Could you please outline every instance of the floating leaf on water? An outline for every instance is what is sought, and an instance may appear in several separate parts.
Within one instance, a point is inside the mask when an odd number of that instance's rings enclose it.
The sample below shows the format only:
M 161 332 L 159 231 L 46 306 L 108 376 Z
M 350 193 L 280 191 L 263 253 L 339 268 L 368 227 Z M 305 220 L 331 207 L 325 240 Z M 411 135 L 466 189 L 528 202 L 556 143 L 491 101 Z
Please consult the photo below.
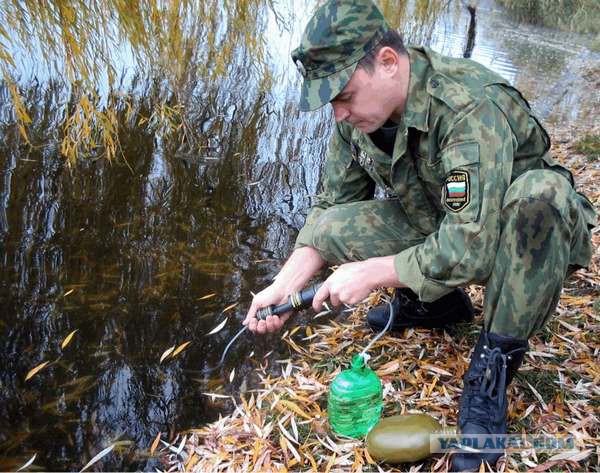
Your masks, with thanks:
M 173 352 L 172 357 L 174 357 L 176 356 L 184 350 L 191 342 L 192 341 L 188 341 L 188 342 L 183 343 Z
M 231 372 L 229 377 L 229 381 L 232 382 L 233 382 L 233 381 L 235 374 L 235 367 Z
M 161 438 L 161 432 L 159 432 L 156 436 L 154 440 L 151 445 L 149 453 L 151 457 L 153 455 L 156 449 Z
M 216 398 L 227 399 L 231 398 L 233 396 L 215 393 L 203 392 L 202 395 L 208 396 L 212 398 Z
M 37 453 L 35 453 L 27 462 L 18 469 L 15 471 L 17 472 L 21 471 L 25 469 L 31 465 L 34 461 L 37 455 Z
M 217 326 L 206 335 L 211 335 L 216 333 L 223 329 L 228 320 L 228 318 L 227 318 L 224 320 Z
M 224 309 L 223 309 L 222 313 L 224 313 L 232 309 L 238 305 L 240 303 L 238 302 L 235 303 L 228 306 Z
M 115 448 L 124 447 L 129 447 L 135 444 L 135 442 L 131 440 L 118 440 L 113 443 L 113 447 Z
M 160 358 L 159 364 L 160 363 L 172 353 L 175 348 L 175 345 L 173 345 L 173 346 L 164 351 Z
M 31 378 L 35 375 L 46 366 L 49 362 L 50 361 L 45 361 L 47 362 L 44 362 L 31 369 L 27 374 L 25 378 L 25 381 L 29 380 Z
M 78 330 L 79 329 L 75 329 L 67 335 L 61 344 L 61 349 L 63 349 L 69 344 L 72 339 L 74 335 Z
M 80 471 L 80 473 L 84 471 L 112 451 L 115 445 L 111 443 L 111 445 L 100 452 L 89 461 Z
M 205 300 L 213 297 L 216 296 L 216 293 L 212 293 L 205 295 L 197 299 L 197 301 Z

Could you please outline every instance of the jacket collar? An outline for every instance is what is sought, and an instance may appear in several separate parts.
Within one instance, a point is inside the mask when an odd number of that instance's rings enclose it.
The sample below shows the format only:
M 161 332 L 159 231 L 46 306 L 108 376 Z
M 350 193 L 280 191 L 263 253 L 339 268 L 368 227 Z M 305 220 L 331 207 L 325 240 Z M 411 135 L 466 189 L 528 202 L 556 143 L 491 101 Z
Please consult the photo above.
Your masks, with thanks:
M 404 122 L 407 128 L 415 128 L 422 131 L 428 131 L 428 117 L 430 105 L 430 95 L 427 91 L 427 83 L 432 71 L 426 52 L 423 48 L 415 48 L 407 47 L 410 63 L 410 74 L 407 100 L 403 116 Z

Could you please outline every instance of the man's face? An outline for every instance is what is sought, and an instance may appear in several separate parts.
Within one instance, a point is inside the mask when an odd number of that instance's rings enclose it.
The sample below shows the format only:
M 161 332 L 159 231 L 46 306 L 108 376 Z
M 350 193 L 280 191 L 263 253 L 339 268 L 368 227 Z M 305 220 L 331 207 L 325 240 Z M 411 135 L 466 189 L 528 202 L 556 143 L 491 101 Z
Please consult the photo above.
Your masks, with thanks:
M 336 122 L 346 122 L 365 133 L 370 133 L 381 127 L 392 114 L 397 107 L 394 92 L 391 88 L 392 84 L 382 65 L 375 64 L 372 74 L 359 65 L 342 91 L 330 102 L 333 108 Z

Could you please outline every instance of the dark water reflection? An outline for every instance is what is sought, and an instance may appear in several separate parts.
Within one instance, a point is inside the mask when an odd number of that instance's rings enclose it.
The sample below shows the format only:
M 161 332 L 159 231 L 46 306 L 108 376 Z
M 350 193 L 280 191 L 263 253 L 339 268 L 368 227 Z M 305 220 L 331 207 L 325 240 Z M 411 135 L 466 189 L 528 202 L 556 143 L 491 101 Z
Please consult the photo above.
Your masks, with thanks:
M 6 361 L 1 376 L 3 450 L 8 456 L 24 450 L 42 451 L 46 468 L 75 469 L 111 440 L 129 439 L 142 446 L 158 431 L 195 426 L 218 414 L 199 392 L 208 388 L 200 373 L 187 373 L 217 361 L 229 335 L 239 324 L 251 290 L 266 284 L 287 250 L 301 219 L 297 209 L 305 207 L 306 181 L 315 182 L 319 166 L 304 171 L 300 160 L 287 158 L 303 154 L 298 137 L 281 135 L 275 157 L 262 143 L 259 135 L 277 127 L 268 123 L 264 100 L 239 85 L 229 102 L 219 101 L 218 90 L 206 92 L 197 107 L 208 107 L 217 118 L 197 134 L 207 140 L 207 156 L 177 156 L 168 144 L 136 127 L 123 127 L 121 141 L 128 164 L 111 164 L 102 160 L 84 161 L 69 170 L 52 146 L 31 153 L 10 146 L 12 129 L 7 129 L 1 151 L 3 158 L 3 197 L 1 295 L 3 302 L 2 328 Z M 225 317 L 221 310 L 235 301 L 242 303 L 224 331 L 208 338 L 204 335 Z M 192 340 L 188 349 L 175 359 L 159 365 L 158 361 L 165 348 Z M 61 359 L 28 382 L 23 381 L 28 370 L 42 361 Z M 316 121 L 302 125 L 304 133 L 316 136 L 327 134 L 327 126 Z M 126 456 L 106 464 L 104 468 L 121 468 L 137 464 Z M 232 353 L 231 366 L 253 349 L 249 342 Z M 73 329 L 80 330 L 64 351 L 59 348 L 61 340 Z M 53 113 L 50 102 L 38 111 L 40 117 Z M 213 299 L 197 300 L 210 293 L 218 294 Z M 227 114 L 231 101 L 236 109 Z M 310 154 L 321 155 L 320 148 Z
M 36 465 L 53 470 L 77 470 L 104 447 L 119 440 L 118 450 L 96 466 L 104 470 L 151 468 L 144 451 L 157 433 L 197 427 L 230 408 L 221 400 L 212 401 L 201 392 L 237 393 L 253 388 L 252 372 L 257 363 L 274 362 L 290 353 L 278 337 L 242 339 L 232 350 L 222 374 L 227 377 L 235 366 L 234 382 L 208 377 L 201 369 L 217 362 L 227 341 L 238 330 L 253 292 L 267 285 L 290 250 L 316 187 L 331 125 L 329 110 L 307 115 L 296 112 L 296 75 L 287 58 L 312 7 L 309 3 L 305 16 L 294 16 L 290 28 L 280 28 L 265 5 L 266 21 L 261 26 L 270 55 L 267 75 L 252 65 L 252 52 L 241 47 L 223 75 L 196 83 L 186 102 L 186 118 L 203 153 L 190 153 L 179 143 L 181 138 L 135 126 L 136 117 L 148 116 L 152 85 L 142 86 L 132 113 L 115 99 L 120 119 L 120 138 L 127 163 L 108 163 L 101 159 L 88 159 L 69 168 L 57 152 L 62 103 L 68 94 L 59 84 L 27 85 L 28 103 L 34 113 L 33 142 L 42 144 L 33 150 L 21 145 L 11 114 L 7 91 L 0 88 L 0 299 L 2 303 L 0 392 L 0 470 L 16 468 L 37 451 Z M 465 44 L 465 11 L 453 2 L 449 8 L 435 10 L 420 27 L 407 23 L 407 36 L 458 56 Z M 484 26 L 475 42 L 474 60 L 495 50 L 515 72 L 529 64 L 533 73 L 562 75 L 549 64 L 522 62 L 519 36 L 495 40 Z M 169 347 L 189 341 L 193 342 L 179 356 L 159 364 L 160 355 Z M 25 373 L 43 361 L 53 362 L 26 383 Z M 205 335 L 228 316 L 226 328 L 212 337 Z M 79 330 L 64 351 L 59 347 L 66 334 Z M 408 15 L 388 1 L 383 7 Z M 238 301 L 236 308 L 222 315 L 222 309 Z M 287 15 L 294 8 L 282 6 Z

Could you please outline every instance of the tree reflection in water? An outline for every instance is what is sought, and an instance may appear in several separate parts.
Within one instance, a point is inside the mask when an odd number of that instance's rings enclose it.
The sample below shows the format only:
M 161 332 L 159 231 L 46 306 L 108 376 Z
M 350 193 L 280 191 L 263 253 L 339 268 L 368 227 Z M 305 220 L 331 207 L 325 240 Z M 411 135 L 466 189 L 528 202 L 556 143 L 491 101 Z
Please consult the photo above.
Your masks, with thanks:
M 231 353 L 224 374 L 236 367 L 234 382 L 204 378 L 201 369 L 218 361 L 223 348 L 242 320 L 252 292 L 267 284 L 290 249 L 316 187 L 331 126 L 329 110 L 301 115 L 296 109 L 297 79 L 288 57 L 314 4 L 272 4 L 262 1 L 182 2 L 178 10 L 153 9 L 151 0 L 137 24 L 129 2 L 81 2 L 82 11 L 74 11 L 63 2 L 23 2 L 37 45 L 25 47 L 27 35 L 15 36 L 11 53 L 36 53 L 64 68 L 64 77 L 54 76 L 51 66 L 45 80 L 26 78 L 37 71 L 28 61 L 20 61 L 12 71 L 5 69 L 0 94 L 0 287 L 3 366 L 0 370 L 1 470 L 16 468 L 37 452 L 36 465 L 61 470 L 78 469 L 103 448 L 119 440 L 118 447 L 98 465 L 105 470 L 151 468 L 143 451 L 158 432 L 196 427 L 232 407 L 201 395 L 202 391 L 236 393 L 252 387 L 251 369 L 271 350 L 285 351 L 277 338 L 242 340 Z M 410 22 L 409 35 L 431 30 L 445 2 L 416 2 L 424 20 L 420 29 Z M 29 146 L 20 131 L 14 95 L 19 90 L 23 109 L 32 121 L 26 127 Z M 159 364 L 160 355 L 170 346 L 192 341 L 184 352 Z M 384 2 L 383 9 L 398 12 L 393 21 L 399 24 L 408 14 L 404 3 Z M 53 361 L 26 383 L 25 373 L 43 361 Z M 227 328 L 210 338 L 204 335 L 228 316 Z M 78 330 L 67 347 L 60 349 L 61 340 L 74 329 Z M 239 301 L 240 305 L 222 315 L 224 307 Z M 72 51 L 75 44 L 82 50 L 79 56 Z M 68 56 L 69 33 L 74 41 Z

